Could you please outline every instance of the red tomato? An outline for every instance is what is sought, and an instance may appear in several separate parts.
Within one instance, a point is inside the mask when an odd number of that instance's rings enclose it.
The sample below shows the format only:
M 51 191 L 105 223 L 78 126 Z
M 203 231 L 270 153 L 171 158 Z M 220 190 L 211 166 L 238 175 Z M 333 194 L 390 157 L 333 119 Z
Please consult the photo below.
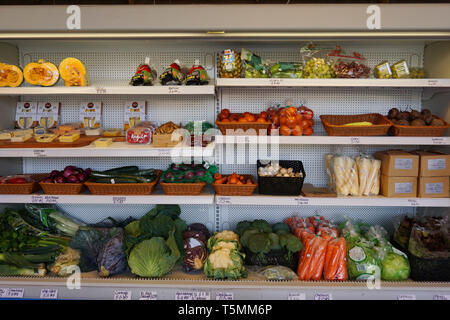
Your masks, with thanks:
M 267 120 L 261 117 L 260 117 L 255 121 L 258 123 L 266 123 L 267 121 Z
M 237 114 L 231 114 L 229 117 L 230 121 L 238 121 L 239 117 Z
M 267 119 L 268 117 L 268 113 L 264 111 L 263 111 L 259 114 L 259 118 Z
M 276 113 L 277 115 L 277 110 L 273 107 L 269 107 L 267 110 L 267 114 L 271 117 L 275 115 Z
M 309 124 L 310 127 L 313 127 L 314 125 L 314 120 L 312 119 L 308 119 L 310 120 L 307 120 Z
M 256 120 L 255 116 L 252 114 L 248 114 L 250 115 L 246 115 L 245 118 L 247 121 L 248 122 L 255 122 Z
M 314 114 L 315 113 L 311 110 L 307 110 L 303 113 L 303 117 L 307 120 L 309 120 L 313 118 Z
M 296 117 L 297 124 L 301 125 L 300 124 L 303 119 L 303 118 L 302 114 L 298 113 L 297 113 L 295 117 Z
M 303 135 L 309 136 L 313 134 L 314 132 L 312 128 L 310 127 L 308 127 L 303 130 Z
M 281 116 L 280 114 L 280 125 L 286 125 L 287 121 L 287 117 L 285 116 Z
M 293 129 L 297 124 L 297 122 L 296 117 L 292 117 L 290 116 L 285 119 L 287 119 L 286 121 L 286 125 L 291 129 Z
M 278 109 L 278 115 L 283 116 L 287 115 L 286 114 L 286 109 L 285 108 L 282 108 Z
M 222 109 L 221 112 L 222 113 L 225 115 L 227 115 L 227 118 L 230 114 L 230 110 L 228 109 Z
M 307 119 L 306 121 L 305 119 L 301 121 L 299 125 L 303 128 L 305 129 L 305 128 L 309 127 L 309 123 Z
M 228 118 L 228 115 L 221 113 L 220 113 L 218 117 L 219 119 L 219 120 L 223 121 L 223 120 Z
M 284 110 L 286 110 L 286 114 L 291 117 L 294 117 L 296 115 L 297 111 L 295 107 L 289 107 Z
M 245 117 L 251 115 L 251 113 L 250 112 L 246 112 L 242 115 Z
M 301 136 L 303 132 L 303 128 L 298 125 L 296 125 L 292 130 L 292 135 L 295 136 Z

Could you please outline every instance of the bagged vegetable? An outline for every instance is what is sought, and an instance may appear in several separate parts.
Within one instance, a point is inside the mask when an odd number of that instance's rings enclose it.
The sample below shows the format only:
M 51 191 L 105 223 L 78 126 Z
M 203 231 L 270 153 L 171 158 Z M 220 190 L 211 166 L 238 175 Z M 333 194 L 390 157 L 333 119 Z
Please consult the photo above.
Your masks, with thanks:
M 302 57 L 304 68 L 303 67 L 304 72 L 303 77 L 306 78 L 334 78 L 335 74 L 331 64 L 328 60 L 325 53 L 331 49 L 320 48 L 314 44 L 310 43 L 300 49 L 300 53 Z
M 181 85 L 184 79 L 184 75 L 181 69 L 179 60 L 177 59 L 161 74 L 159 79 L 161 84 L 164 85 Z
M 368 196 L 378 195 L 380 190 L 380 182 L 381 164 L 381 160 L 373 159 L 367 156 L 357 156 L 356 161 L 358 170 L 359 184 L 359 190 L 358 194 L 359 196 L 363 195 Z
M 305 242 L 303 249 L 300 254 L 299 264 L 297 272 L 300 280 L 320 280 L 322 275 L 323 269 L 325 262 L 325 258 L 327 247 L 327 241 L 319 236 L 315 236 Z
M 266 280 L 275 280 L 279 281 L 288 280 L 294 280 L 298 278 L 297 274 L 289 268 L 284 266 L 267 266 L 260 270 L 259 273 L 263 276 L 264 276 Z
M 432 216 L 420 217 L 412 227 L 408 248 L 411 253 L 417 257 L 428 259 L 446 259 L 450 258 L 450 216 L 447 210 L 447 214 L 443 216 Z
M 208 83 L 208 76 L 206 71 L 200 64 L 199 60 L 197 59 L 196 59 L 193 66 L 191 68 L 188 72 L 185 79 L 186 85 L 207 85 Z
M 332 160 L 332 164 L 333 180 L 335 184 L 335 188 L 338 195 L 343 196 L 349 196 L 347 195 L 357 196 L 359 193 L 359 184 L 357 168 L 356 162 L 353 158 L 346 156 L 335 156 Z
M 269 65 L 263 62 L 261 58 L 248 50 L 243 48 L 241 52 L 241 58 L 244 76 L 244 78 L 269 78 Z
M 155 70 L 154 70 L 149 66 L 150 62 L 150 58 L 146 56 L 144 64 L 140 64 L 130 82 L 131 85 L 136 86 L 152 86 L 157 75 Z
M 366 64 L 366 59 L 357 52 L 353 52 L 353 55 L 348 55 L 343 52 L 340 46 L 337 46 L 335 50 L 331 51 L 327 56 L 329 60 L 332 65 L 337 78 L 368 78 L 370 74 L 370 68 Z
M 327 245 L 327 249 L 326 253 L 324 271 L 324 280 L 347 280 L 347 256 L 346 243 L 345 238 L 341 237 L 330 240 Z
M 300 63 L 294 63 L 278 62 L 280 63 L 272 64 L 270 67 L 270 74 L 272 78 L 292 78 L 296 79 L 304 77 L 303 76 L 303 65 Z

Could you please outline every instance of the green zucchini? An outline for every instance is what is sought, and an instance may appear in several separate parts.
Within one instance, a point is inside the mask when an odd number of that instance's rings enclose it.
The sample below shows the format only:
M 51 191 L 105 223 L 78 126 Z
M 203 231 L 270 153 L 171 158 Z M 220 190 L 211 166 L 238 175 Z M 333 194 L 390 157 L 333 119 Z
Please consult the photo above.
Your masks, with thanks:
M 144 176 L 142 177 L 148 176 L 152 176 L 156 175 L 156 173 L 154 169 L 143 169 L 141 170 L 136 171 L 138 172 L 131 173 L 128 175 L 139 176 Z
M 103 173 L 108 174 L 130 174 L 139 171 L 139 168 L 136 166 L 122 166 L 124 167 L 120 167 L 111 169 L 104 171 L 103 172 Z
M 137 183 L 139 182 L 135 179 L 123 178 L 114 177 L 116 178 L 99 178 L 95 180 L 95 182 L 100 183 L 106 183 L 110 184 L 112 183 L 111 180 L 114 179 L 115 183 Z
M 92 170 L 91 176 L 95 179 L 101 178 L 118 179 L 126 179 L 135 180 L 136 182 L 143 183 L 149 183 L 154 181 L 156 179 L 153 177 L 149 178 L 145 177 L 132 175 L 118 174 L 109 174 L 101 172 L 93 171 Z M 128 182 L 123 182 L 126 183 Z

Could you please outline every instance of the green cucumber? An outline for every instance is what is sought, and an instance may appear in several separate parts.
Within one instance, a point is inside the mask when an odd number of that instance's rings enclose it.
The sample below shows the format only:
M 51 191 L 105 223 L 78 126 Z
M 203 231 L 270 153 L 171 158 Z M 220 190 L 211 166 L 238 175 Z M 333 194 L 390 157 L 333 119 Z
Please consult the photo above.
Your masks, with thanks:
M 143 169 L 133 173 L 129 173 L 129 175 L 138 176 L 144 176 L 142 177 L 148 176 L 152 176 L 156 175 L 156 173 L 154 169 Z
M 120 178 L 134 180 L 141 183 L 149 183 L 154 181 L 156 179 L 152 178 L 148 178 L 139 176 L 120 174 L 106 174 L 102 172 L 92 171 L 91 176 L 95 179 L 101 178 L 118 179 L 122 179 Z
M 114 179 L 114 182 L 117 183 L 137 183 L 139 182 L 135 179 L 123 178 L 119 178 L 115 177 L 117 178 L 100 178 L 95 180 L 95 182 L 99 183 L 103 183 L 112 184 L 112 181 L 110 180 Z
M 130 174 L 139 171 L 139 168 L 136 166 L 122 166 L 124 167 L 120 167 L 111 169 L 104 171 L 103 172 L 103 173 L 108 174 Z

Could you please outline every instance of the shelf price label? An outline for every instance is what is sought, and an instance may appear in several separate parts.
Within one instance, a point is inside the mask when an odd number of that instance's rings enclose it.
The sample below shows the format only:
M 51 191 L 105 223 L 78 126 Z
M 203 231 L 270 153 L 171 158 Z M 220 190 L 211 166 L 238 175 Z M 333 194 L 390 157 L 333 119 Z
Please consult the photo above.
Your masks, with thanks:
M 296 204 L 296 205 L 303 206 L 308 206 L 309 204 L 309 198 L 305 198 L 299 197 L 300 198 L 295 198 L 294 200 Z
M 427 85 L 430 86 L 437 86 L 439 82 L 438 80 L 434 79 L 430 79 L 427 81 Z
M 96 87 L 96 93 L 99 94 L 106 94 L 107 92 L 106 88 L 102 87 Z
M 57 299 L 58 295 L 58 289 L 49 289 L 45 288 L 47 289 L 41 289 L 40 295 L 40 299 Z
M 193 292 L 194 300 L 211 300 L 210 293 L 208 292 L 201 291 L 197 292 Z
M 170 157 L 171 155 L 171 149 L 169 148 L 165 148 L 167 149 L 158 149 L 158 156 L 161 157 Z
M 217 200 L 217 204 L 222 205 L 230 205 L 232 204 L 231 197 L 228 197 L 218 196 Z
M 125 204 L 127 201 L 127 197 L 121 196 L 113 196 L 112 198 L 113 204 Z
M 34 149 L 33 152 L 33 156 L 36 157 L 47 157 L 47 153 L 46 150 L 40 149 Z
M 131 291 L 125 290 L 115 290 L 114 293 L 114 300 L 131 300 L 132 296 L 132 295 Z
M 175 300 L 194 300 L 194 293 L 192 292 L 176 292 L 175 296 Z
M 283 85 L 283 79 L 269 79 L 269 84 L 272 86 L 279 86 Z
M 433 298 L 433 300 L 450 300 L 450 295 L 434 295 Z
M 0 298 L 23 298 L 24 296 L 24 289 L 22 288 L 0 288 Z
M 169 86 L 168 89 L 168 94 L 181 94 L 181 92 L 180 87 L 176 86 Z
M 47 195 L 45 195 L 43 201 L 45 202 L 43 203 L 53 204 L 57 204 L 59 201 L 59 196 Z
M 445 144 L 445 139 L 442 137 L 433 137 L 432 140 L 432 144 L 435 145 L 441 145 Z
M 234 300 L 234 294 L 231 292 L 220 292 L 216 293 L 216 300 Z
M 350 144 L 361 144 L 360 137 L 350 137 Z
M 31 203 L 44 203 L 44 199 L 43 196 L 39 195 L 32 195 L 31 198 Z
M 318 293 L 314 295 L 314 300 L 332 300 L 332 294 L 330 293 Z
M 408 294 L 410 295 L 399 295 L 397 298 L 397 300 L 416 300 L 416 296 L 412 294 Z
M 306 300 L 306 294 L 304 293 L 294 292 L 292 292 L 288 294 L 288 300 Z
M 140 299 L 138 300 L 157 300 L 157 292 L 151 291 L 141 291 L 140 295 Z
M 420 206 L 420 201 L 417 199 L 408 199 L 408 204 L 413 207 L 417 207 Z

